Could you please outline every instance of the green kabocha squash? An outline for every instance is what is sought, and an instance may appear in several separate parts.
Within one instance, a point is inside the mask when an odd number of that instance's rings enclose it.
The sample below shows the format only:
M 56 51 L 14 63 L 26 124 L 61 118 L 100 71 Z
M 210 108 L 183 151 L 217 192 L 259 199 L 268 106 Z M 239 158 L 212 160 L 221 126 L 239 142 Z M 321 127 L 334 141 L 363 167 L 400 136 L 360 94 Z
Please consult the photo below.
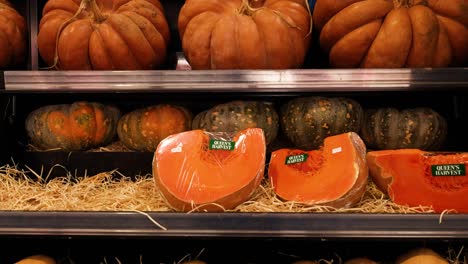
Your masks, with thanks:
M 138 151 L 147 151 L 152 152 L 156 150 L 158 144 L 165 138 L 170 135 L 189 130 L 191 127 L 192 115 L 190 111 L 184 107 L 170 104 L 159 104 L 137 109 L 126 114 L 119 120 L 117 128 L 118 136 L 120 140 L 127 148 Z
M 423 107 L 417 108 L 411 108 L 399 110 L 394 108 L 365 109 L 365 116 L 361 132 L 362 139 L 370 149 L 389 149 L 412 148 L 417 148 L 423 150 L 435 150 L 439 149 L 445 140 L 447 132 L 447 123 L 443 116 L 432 109 Z
M 202 129 L 211 132 L 236 132 L 248 128 L 261 128 L 264 132 L 267 145 L 276 138 L 278 132 L 279 126 L 278 114 L 274 108 L 272 103 L 261 101 L 247 101 L 237 100 L 217 105 L 196 115 L 192 123 L 192 129 Z
M 71 151 L 86 150 L 92 148 L 106 145 L 110 143 L 114 140 L 116 133 L 116 127 L 120 114 L 120 110 L 113 106 L 101 104 L 102 103 L 80 101 L 70 104 L 49 105 L 41 107 L 29 113 L 26 119 L 25 124 L 26 131 L 34 146 L 41 149 L 59 149 Z
M 316 149 L 320 147 L 326 137 L 347 132 L 359 132 L 361 126 L 363 115 L 363 110 L 360 104 L 356 101 L 352 99 L 341 97 L 331 98 L 315 96 L 309 97 L 299 97 L 286 102 L 281 108 L 280 117 L 281 115 L 281 127 L 284 135 L 293 143 L 295 147 L 307 150 Z

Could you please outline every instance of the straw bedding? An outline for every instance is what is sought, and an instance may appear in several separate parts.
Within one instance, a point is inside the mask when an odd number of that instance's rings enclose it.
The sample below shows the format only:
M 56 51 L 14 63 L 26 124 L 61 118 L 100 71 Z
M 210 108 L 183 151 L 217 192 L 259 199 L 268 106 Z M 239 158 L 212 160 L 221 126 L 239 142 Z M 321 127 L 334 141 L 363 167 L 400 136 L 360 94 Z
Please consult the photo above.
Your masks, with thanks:
M 47 172 L 37 172 L 30 170 L 23 170 L 14 165 L 5 165 L 0 168 L 0 210 L 22 210 L 45 211 L 50 210 L 83 211 L 151 211 L 158 212 L 171 211 L 172 209 L 168 207 L 156 188 L 151 175 L 144 175 L 133 177 L 129 177 L 121 174 L 117 171 L 110 171 L 91 176 L 76 177 L 70 174 L 60 177 L 49 179 Z M 369 180 L 366 192 L 362 200 L 355 206 L 351 208 L 335 208 L 324 206 L 299 204 L 292 202 L 285 202 L 279 199 L 268 182 L 264 181 L 260 187 L 253 195 L 251 199 L 235 208 L 230 212 L 314 212 L 369 213 L 434 213 L 430 207 L 408 207 L 395 204 Z

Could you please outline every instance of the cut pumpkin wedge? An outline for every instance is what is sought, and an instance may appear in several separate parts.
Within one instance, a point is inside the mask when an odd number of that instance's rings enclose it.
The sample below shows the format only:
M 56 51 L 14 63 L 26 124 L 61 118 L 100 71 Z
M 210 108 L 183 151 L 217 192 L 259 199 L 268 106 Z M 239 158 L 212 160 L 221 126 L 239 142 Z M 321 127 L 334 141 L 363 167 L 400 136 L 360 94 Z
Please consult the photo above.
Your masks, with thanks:
M 388 194 L 391 200 L 397 204 L 411 206 L 432 206 L 435 212 L 442 212 L 445 210 L 455 210 L 458 212 L 468 212 L 468 177 L 466 171 L 466 166 L 468 162 L 468 153 L 429 152 L 416 149 L 400 149 L 394 150 L 368 151 L 367 160 L 371 177 L 381 191 Z
M 327 205 L 339 208 L 344 208 L 351 207 L 361 199 L 365 191 L 368 177 L 368 170 L 365 159 L 366 151 L 366 146 L 358 135 L 352 132 L 331 136 L 324 139 L 324 143 L 321 149 L 317 150 L 307 151 L 296 149 L 282 149 L 272 152 L 268 173 L 270 180 L 276 194 L 283 200 L 308 204 Z
M 178 211 L 220 211 L 232 209 L 243 202 L 249 199 L 260 184 L 264 173 L 266 150 L 266 144 L 263 130 L 259 128 L 249 128 L 235 133 L 212 133 L 199 130 L 194 130 L 171 135 L 159 143 L 153 159 L 153 175 L 157 187 L 169 206 Z

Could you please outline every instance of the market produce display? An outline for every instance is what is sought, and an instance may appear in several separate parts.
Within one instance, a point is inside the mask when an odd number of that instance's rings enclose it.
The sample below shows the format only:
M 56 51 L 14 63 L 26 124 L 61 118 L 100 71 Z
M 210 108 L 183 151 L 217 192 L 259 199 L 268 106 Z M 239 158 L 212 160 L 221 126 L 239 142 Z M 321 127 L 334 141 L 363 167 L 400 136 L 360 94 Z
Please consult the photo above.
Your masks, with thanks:
M 275 192 L 282 199 L 311 205 L 314 204 L 330 206 L 337 208 L 348 208 L 354 206 L 357 202 L 361 200 L 366 188 L 368 177 L 368 168 L 366 162 L 366 147 L 360 137 L 354 131 L 342 134 L 326 137 L 323 146 L 320 150 L 303 151 L 298 149 L 282 149 L 274 151 L 271 155 L 268 171 L 268 175 Z
M 176 210 L 183 211 L 197 210 L 204 211 L 221 211 L 233 208 L 249 199 L 259 186 L 263 178 L 265 166 L 266 152 L 266 145 L 263 131 L 259 128 L 248 128 L 234 133 L 213 133 L 200 130 L 193 130 L 172 135 L 161 141 L 156 150 L 153 161 L 153 175 L 157 188 L 169 205 Z
M 393 108 L 366 109 L 362 126 L 361 133 L 362 138 L 369 149 L 390 149 L 413 148 L 424 150 L 438 150 L 443 144 L 446 138 L 448 131 L 448 127 L 445 118 L 431 108 L 412 108 L 400 110 Z
M 25 62 L 26 58 L 27 36 L 26 38 L 27 28 L 25 19 L 14 7 L 8 0 L 0 0 L 0 69 L 7 69 L 11 67 L 21 66 L 20 65 Z
M 329 62 L 332 67 L 347 68 L 394 68 L 409 67 L 413 68 L 428 67 L 466 66 L 468 58 L 468 18 L 467 12 L 468 4 L 465 0 L 397 0 L 393 1 L 383 0 L 317 0 L 313 13 L 314 26 L 320 33 L 320 46 L 329 56 Z
M 120 110 L 114 106 L 93 102 L 80 101 L 70 104 L 47 105 L 36 109 L 28 114 L 25 121 L 25 128 L 28 136 L 34 146 L 43 150 L 52 149 L 58 149 L 67 151 L 78 150 L 86 150 L 95 147 L 107 145 L 115 139 L 117 123 L 120 117 Z
M 109 1 L 99 0 L 49 0 L 43 8 L 42 17 L 40 21 L 37 43 L 39 53 L 49 67 L 62 70 L 149 70 L 158 68 L 166 62 L 167 52 L 170 39 L 169 26 L 165 16 L 163 7 L 158 0 L 113 0 Z
M 398 150 L 391 150 L 369 151 L 367 154 L 367 162 L 370 174 L 373 180 L 382 191 L 388 194 L 390 199 L 398 204 L 412 206 L 431 206 L 435 211 L 440 213 L 446 210 L 453 210 L 459 213 L 468 213 L 468 203 L 465 201 L 468 194 L 468 178 L 466 172 L 466 165 L 468 162 L 468 153 L 432 152 L 428 152 L 416 149 L 400 149 Z
M 123 144 L 130 149 L 138 151 L 147 151 L 154 152 L 160 141 L 170 135 L 189 130 L 191 129 L 192 115 L 190 111 L 184 107 L 168 104 L 158 104 L 134 110 L 122 116 L 118 121 L 117 130 L 118 137 Z
M 360 132 L 363 116 L 363 110 L 360 104 L 351 98 L 334 97 L 308 96 L 310 97 L 298 97 L 290 100 L 281 107 L 280 115 L 281 117 L 281 129 L 285 136 L 293 143 L 296 148 L 307 150 L 316 149 L 322 145 L 325 138 L 330 136 L 348 132 Z
M 193 70 L 206 69 L 284 69 L 299 68 L 303 65 L 305 57 L 309 47 L 312 27 L 312 22 L 307 0 L 187 0 L 181 9 L 178 18 L 178 28 L 184 54 Z

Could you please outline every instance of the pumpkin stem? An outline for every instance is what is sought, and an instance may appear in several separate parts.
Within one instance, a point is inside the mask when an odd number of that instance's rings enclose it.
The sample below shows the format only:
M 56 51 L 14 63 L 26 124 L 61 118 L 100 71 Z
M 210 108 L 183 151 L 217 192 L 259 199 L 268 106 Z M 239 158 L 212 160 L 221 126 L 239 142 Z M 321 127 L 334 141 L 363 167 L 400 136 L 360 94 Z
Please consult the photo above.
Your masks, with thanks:
M 73 22 L 76 21 L 77 17 L 85 10 L 86 10 L 90 7 L 93 14 L 96 22 L 100 23 L 106 19 L 104 15 L 100 12 L 99 8 L 96 3 L 95 0 L 82 0 L 79 7 L 73 16 L 69 19 L 60 25 L 60 26 L 57 32 L 55 44 L 55 48 L 54 61 L 52 65 L 48 67 L 40 68 L 43 69 L 59 69 L 58 65 L 59 63 L 58 49 L 59 39 L 61 35 L 64 28 Z
M 394 6 L 395 8 L 399 8 L 404 7 L 408 8 L 413 5 L 412 0 L 393 0 Z
M 310 25 L 308 34 L 305 36 L 309 36 L 312 33 L 313 25 L 312 13 L 310 8 L 309 1 L 307 0 L 305 0 L 305 4 L 307 8 L 308 14 L 309 12 L 310 21 Z
M 242 14 L 250 16 L 256 11 L 262 7 L 258 7 L 257 6 L 261 6 L 263 5 L 263 1 L 254 0 L 253 2 L 250 0 L 242 0 L 242 4 L 238 10 L 237 9 L 238 14 Z M 261 5 L 258 3 L 262 1 Z M 252 7 L 251 2 L 253 4 L 253 6 Z
M 90 5 L 90 9 L 91 9 L 93 16 L 94 14 L 94 19 L 97 23 L 101 23 L 106 20 L 106 18 L 102 13 L 95 0 L 81 0 L 84 1 L 89 1 Z
M 58 64 L 59 64 L 58 47 L 59 39 L 61 35 L 64 28 L 73 22 L 77 20 L 75 19 L 86 9 L 87 5 L 90 0 L 82 0 L 78 9 L 74 15 L 69 19 L 60 25 L 60 26 L 57 32 L 55 43 L 55 48 L 54 61 L 52 65 L 48 67 L 42 68 L 43 69 L 59 69 Z

